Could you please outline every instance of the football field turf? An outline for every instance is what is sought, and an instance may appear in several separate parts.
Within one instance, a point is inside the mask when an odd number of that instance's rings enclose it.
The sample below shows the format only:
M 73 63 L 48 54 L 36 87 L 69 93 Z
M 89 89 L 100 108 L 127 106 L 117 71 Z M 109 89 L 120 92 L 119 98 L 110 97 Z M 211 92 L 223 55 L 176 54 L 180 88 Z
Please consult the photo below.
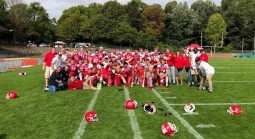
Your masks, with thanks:
M 254 125 L 255 121 L 255 59 L 236 59 L 210 59 L 210 64 L 215 67 L 215 74 L 213 77 L 213 82 L 214 92 L 209 94 L 207 90 L 202 91 L 195 87 L 188 87 L 186 83 L 183 85 L 171 85 L 168 90 L 156 86 L 152 91 L 148 91 L 148 89 L 137 86 L 125 89 L 123 86 L 117 87 L 104 87 L 99 91 L 87 91 L 89 90 L 71 91 L 68 90 L 55 93 L 43 93 L 44 81 L 44 73 L 39 66 L 16 70 L 0 74 L 0 139 L 4 138 L 13 139 L 70 139 L 74 138 L 89 139 L 131 139 L 135 138 L 154 139 L 166 138 L 185 139 L 199 138 L 212 139 L 237 139 L 241 138 L 246 139 L 253 139 L 255 136 L 255 129 Z M 166 137 L 160 133 L 161 125 L 166 122 L 175 123 L 179 130 L 174 136 Z M 141 104 L 149 103 L 155 101 L 155 107 L 164 109 L 164 111 L 158 111 L 153 115 L 146 114 L 142 109 Z M 97 114 L 99 121 L 95 123 L 87 123 L 83 120 L 84 112 L 93 109 Z M 231 115 L 227 113 L 227 109 L 233 104 L 239 104 L 243 111 L 241 115 Z M 138 107 L 134 110 L 125 110 L 124 103 L 127 98 L 135 99 L 138 103 Z M 183 106 L 188 102 L 196 104 L 196 112 L 191 115 L 184 114 Z M 18 93 L 18 98 L 9 101 L 5 97 L 9 91 L 14 91 Z M 27 76 L 18 76 L 18 72 L 25 69 Z M 165 116 L 165 112 L 172 112 L 171 116 Z

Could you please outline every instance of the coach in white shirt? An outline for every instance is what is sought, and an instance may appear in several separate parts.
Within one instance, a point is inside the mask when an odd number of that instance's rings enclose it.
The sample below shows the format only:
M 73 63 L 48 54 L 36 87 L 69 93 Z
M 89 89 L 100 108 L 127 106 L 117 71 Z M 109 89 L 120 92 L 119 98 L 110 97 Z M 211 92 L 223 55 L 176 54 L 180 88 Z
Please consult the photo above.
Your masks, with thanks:
M 214 67 L 213 67 L 206 62 L 199 60 L 201 59 L 197 57 L 195 60 L 196 64 L 196 67 L 201 71 L 202 75 L 202 77 L 200 83 L 199 89 L 203 89 L 203 88 L 205 84 L 205 80 L 209 81 L 208 82 L 209 88 L 208 87 L 209 91 L 209 92 L 213 92 L 212 82 L 212 78 L 215 72 Z
M 59 67 L 60 66 L 62 61 L 61 60 L 62 54 L 59 54 L 55 56 L 52 60 L 51 68 L 54 70 L 56 70 L 58 66 Z

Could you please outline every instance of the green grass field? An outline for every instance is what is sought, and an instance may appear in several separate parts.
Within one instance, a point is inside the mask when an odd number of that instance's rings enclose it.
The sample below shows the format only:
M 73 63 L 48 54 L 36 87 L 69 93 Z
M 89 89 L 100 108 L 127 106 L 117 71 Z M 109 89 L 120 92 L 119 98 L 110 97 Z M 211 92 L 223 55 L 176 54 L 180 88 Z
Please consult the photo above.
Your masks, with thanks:
M 255 88 L 255 76 L 254 72 L 255 68 L 255 59 L 210 59 L 210 64 L 214 66 L 216 73 L 213 79 L 214 93 L 199 90 L 195 87 L 188 87 L 186 84 L 182 85 L 170 86 L 168 90 L 158 87 L 153 91 L 148 91 L 147 88 L 136 86 L 132 88 L 128 88 L 129 96 L 138 102 L 138 108 L 133 110 L 139 126 L 140 136 L 145 139 L 158 139 L 163 138 L 190 139 L 199 137 L 207 139 L 237 139 L 241 138 L 246 139 L 253 139 L 255 136 L 254 130 L 255 116 L 255 96 L 254 92 Z M 84 113 L 86 112 L 96 91 L 63 91 L 55 93 L 43 93 L 44 81 L 44 73 L 39 66 L 23 69 L 19 69 L 9 72 L 0 74 L 0 138 L 17 139 L 40 139 L 44 138 L 57 139 L 70 139 L 74 137 L 82 121 Z M 82 139 L 131 139 L 135 137 L 128 111 L 123 107 L 126 99 L 123 87 L 103 87 L 96 100 L 93 109 L 98 115 L 99 121 L 95 123 L 88 123 L 83 129 Z M 176 124 L 180 131 L 172 137 L 166 137 L 160 133 L 160 127 L 165 122 L 172 122 Z M 157 111 L 155 115 L 147 115 L 142 109 L 141 104 L 150 102 L 156 101 L 155 106 L 165 109 L 165 112 Z M 241 105 L 243 113 L 237 116 L 228 114 L 226 111 L 233 103 L 241 103 L 247 105 Z M 197 115 L 184 115 L 183 105 L 187 102 L 197 103 L 196 108 Z M 18 98 L 13 100 L 7 100 L 5 97 L 9 91 L 14 91 L 18 93 Z M 199 128 L 195 126 L 203 124 L 206 125 L 213 125 L 216 127 L 204 128 Z M 27 76 L 19 76 L 18 72 L 25 69 Z M 170 111 L 175 114 L 165 117 L 164 113 Z M 196 132 L 190 132 L 191 128 Z

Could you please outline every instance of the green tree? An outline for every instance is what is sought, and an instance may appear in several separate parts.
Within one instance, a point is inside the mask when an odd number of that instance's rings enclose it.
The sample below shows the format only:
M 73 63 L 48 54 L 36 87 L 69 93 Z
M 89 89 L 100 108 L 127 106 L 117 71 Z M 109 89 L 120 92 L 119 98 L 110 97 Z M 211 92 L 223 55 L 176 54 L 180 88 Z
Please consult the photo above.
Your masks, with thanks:
M 136 29 L 131 27 L 128 23 L 122 22 L 123 23 L 119 23 L 113 31 L 113 33 L 112 33 L 114 41 L 118 42 L 116 43 L 122 43 L 120 44 L 124 43 L 125 45 L 125 43 L 129 44 L 129 46 L 133 45 L 134 42 L 138 32 L 137 31 Z
M 9 23 L 10 20 L 9 19 L 7 9 L 7 5 L 5 1 L 6 0 L 0 0 L 0 18 L 1 16 L 0 21 L 0 25 L 7 27 Z
M 53 20 L 50 20 L 49 16 L 45 9 L 41 6 L 39 2 L 33 2 L 32 4 L 31 2 L 27 9 L 28 20 L 28 24 L 27 29 L 28 27 L 27 34 L 27 39 L 40 43 L 44 42 L 48 43 L 52 42 L 53 39 L 55 34 L 54 33 L 54 27 L 52 21 Z
M 206 38 L 211 45 L 216 46 L 220 46 L 222 42 L 222 33 L 225 37 L 227 34 L 226 27 L 227 29 L 226 23 L 222 16 L 218 13 L 217 13 L 213 15 L 209 18 L 208 24 L 205 31 L 206 33 Z
M 163 32 L 165 28 L 166 27 L 165 22 L 167 18 L 167 16 L 166 14 L 159 4 L 156 4 L 152 5 L 146 6 L 142 13 L 142 18 L 144 29 L 145 30 L 149 28 L 153 30 L 154 31 L 156 36 L 154 37 L 161 38 L 163 36 Z
M 245 40 L 245 44 L 244 45 L 245 49 L 252 49 L 253 47 L 253 39 L 255 35 L 255 30 L 254 32 L 255 24 L 255 1 L 253 0 L 222 0 L 222 14 L 227 23 L 227 31 L 228 33 L 226 41 L 227 44 L 231 44 L 236 49 L 241 49 L 242 44 L 241 46 L 242 38 L 246 39 Z
M 22 3 L 21 4 L 17 4 L 12 6 L 8 12 L 8 15 L 11 21 L 11 28 L 13 31 L 13 36 L 15 41 L 25 42 L 28 35 L 27 31 L 28 29 L 28 23 L 29 17 L 28 19 L 27 5 Z
M 195 38 L 193 34 L 194 34 L 194 29 L 198 23 L 198 16 L 196 12 L 195 13 L 193 9 L 190 9 L 186 2 L 182 3 L 178 3 L 176 6 L 176 7 L 171 10 L 171 13 L 167 13 L 168 17 L 167 27 L 165 31 L 166 36 L 165 37 L 166 43 L 167 43 L 174 46 L 180 46 L 182 47 L 194 42 Z
M 86 6 L 78 5 L 80 6 L 75 6 L 65 10 L 58 21 L 57 30 L 57 34 L 58 38 L 63 40 L 67 42 L 78 41 L 82 41 L 84 37 L 83 32 L 83 24 L 87 24 L 85 23 L 89 21 L 89 18 L 91 18 L 95 15 L 97 14 L 96 11 L 90 8 L 84 7 Z
M 146 48 L 152 50 L 156 47 L 158 40 L 155 35 L 155 31 L 150 28 L 148 28 L 144 31 L 139 31 L 137 36 L 136 39 L 135 43 L 137 47 Z
M 101 10 L 101 14 L 102 14 L 107 18 L 112 19 L 110 20 L 123 21 L 125 18 L 125 13 L 124 15 L 125 11 L 124 6 L 119 3 L 116 1 L 109 1 L 107 2 L 106 2 L 103 6 Z
M 129 2 L 128 3 L 126 6 L 125 11 L 127 15 L 127 21 L 131 26 L 136 28 L 137 30 L 141 30 L 142 28 L 142 23 L 141 14 L 143 10 L 146 5 L 145 3 L 144 3 L 140 0 L 133 0 Z
M 207 23 L 211 15 L 212 15 L 219 12 L 220 11 L 220 7 L 216 6 L 217 5 L 210 0 L 198 0 L 191 5 L 191 9 L 193 9 L 198 15 L 198 24 L 195 26 L 194 31 L 194 36 L 196 40 L 195 41 L 196 43 L 200 42 L 201 31 L 203 35 L 204 33 L 205 35 L 205 31 L 207 24 Z M 207 44 L 206 42 L 203 44 Z

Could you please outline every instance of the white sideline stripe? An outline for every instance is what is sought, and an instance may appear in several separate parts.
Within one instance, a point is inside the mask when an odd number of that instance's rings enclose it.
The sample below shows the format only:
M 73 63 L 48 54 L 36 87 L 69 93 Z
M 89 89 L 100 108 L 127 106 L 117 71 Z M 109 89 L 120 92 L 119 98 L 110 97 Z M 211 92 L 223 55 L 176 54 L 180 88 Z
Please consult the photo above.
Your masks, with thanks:
M 178 97 L 164 97 L 167 99 L 176 99 Z
M 182 113 L 182 115 L 199 115 L 199 113 L 197 112 L 194 112 L 190 113 Z
M 165 94 L 170 94 L 172 92 L 160 92 L 158 93 Z
M 236 104 L 239 105 L 255 105 L 255 102 L 251 102 L 253 103 L 193 103 L 194 105 L 199 106 L 217 106 L 232 105 Z M 167 105 L 174 106 L 183 106 L 187 104 L 185 103 L 181 104 L 169 104 Z
M 133 130 L 134 134 L 133 138 L 136 139 L 142 139 L 141 132 L 139 128 L 138 122 L 136 117 L 134 113 L 134 110 L 128 110 L 128 114 L 130 118 L 130 123 Z M 124 88 L 125 96 L 126 100 L 129 99 L 130 99 L 129 92 L 127 88 L 125 86 Z
M 186 127 L 191 134 L 194 135 L 195 138 L 200 139 L 204 139 L 204 137 L 197 132 L 184 118 L 182 118 L 180 114 L 169 105 L 168 105 L 167 101 L 163 98 L 162 97 L 155 89 L 152 89 L 153 92 L 161 101 L 176 118 L 182 123 L 184 127 Z
M 82 120 L 80 123 L 80 125 L 78 129 L 73 137 L 73 139 L 80 139 L 83 134 L 84 134 L 86 127 L 87 123 L 84 119 L 83 117 Z M 95 92 L 94 97 L 92 99 L 87 109 L 87 111 L 92 110 L 94 106 L 97 99 L 98 95 L 100 91 L 98 90 L 96 91 Z
M 217 127 L 215 125 L 211 124 L 200 124 L 195 127 L 197 128 L 212 128 Z
M 250 83 L 255 82 L 255 81 L 212 81 L 214 82 L 218 83 L 216 82 L 221 83 L 221 82 L 228 83 Z

